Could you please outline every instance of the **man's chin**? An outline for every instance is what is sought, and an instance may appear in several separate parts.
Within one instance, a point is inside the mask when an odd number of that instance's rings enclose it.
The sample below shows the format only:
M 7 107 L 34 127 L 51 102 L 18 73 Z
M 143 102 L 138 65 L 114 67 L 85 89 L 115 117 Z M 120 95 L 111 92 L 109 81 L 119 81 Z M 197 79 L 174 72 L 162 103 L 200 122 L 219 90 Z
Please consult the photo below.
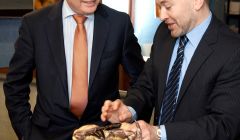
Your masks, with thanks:
M 91 7 L 93 8 L 88 8 L 84 11 L 85 15 L 89 15 L 94 13 L 96 11 L 96 7 Z
M 182 34 L 175 31 L 171 31 L 171 35 L 173 38 L 177 38 L 181 36 Z

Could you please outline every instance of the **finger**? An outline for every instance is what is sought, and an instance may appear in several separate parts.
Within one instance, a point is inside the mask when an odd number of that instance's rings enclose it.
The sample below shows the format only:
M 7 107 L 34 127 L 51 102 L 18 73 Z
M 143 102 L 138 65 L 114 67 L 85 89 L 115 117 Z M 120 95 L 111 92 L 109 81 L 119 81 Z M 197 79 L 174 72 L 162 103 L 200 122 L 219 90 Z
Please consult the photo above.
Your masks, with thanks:
M 112 109 L 110 106 L 103 106 L 101 109 L 102 113 L 108 112 L 113 110 Z
M 118 99 L 116 100 L 112 103 L 112 108 L 113 110 L 117 110 L 123 105 L 121 100 Z
M 101 109 L 102 113 L 103 114 L 104 114 L 108 113 L 112 111 L 112 107 L 110 106 L 112 106 L 112 102 L 110 101 L 105 101 L 105 102 Z
M 105 110 L 103 111 L 109 110 L 107 109 L 111 108 L 113 102 L 109 100 L 106 100 L 104 103 L 103 107 L 101 108 Z
M 142 134 L 141 130 L 137 125 L 136 123 L 138 122 L 136 122 L 132 123 L 129 127 L 129 130 L 132 130 L 130 131 L 135 132 L 136 136 L 136 140 L 142 140 Z
M 106 117 L 102 115 L 100 116 L 101 120 L 101 121 L 105 122 L 106 121 Z
M 100 117 L 102 121 L 105 121 L 109 118 L 108 115 L 111 110 L 111 106 L 112 102 L 113 101 L 107 100 L 104 102 L 104 104 L 101 109 L 102 113 Z
M 101 120 L 105 122 L 108 118 L 107 115 L 108 117 L 108 113 L 104 112 L 101 114 Z
M 154 129 L 155 130 L 153 126 L 149 125 L 149 124 L 142 120 L 141 120 L 139 121 L 138 122 L 140 127 L 142 131 L 142 136 L 143 140 L 150 140 L 155 138 L 154 136 L 153 138 L 153 133 L 154 133 L 156 132 L 151 130 Z

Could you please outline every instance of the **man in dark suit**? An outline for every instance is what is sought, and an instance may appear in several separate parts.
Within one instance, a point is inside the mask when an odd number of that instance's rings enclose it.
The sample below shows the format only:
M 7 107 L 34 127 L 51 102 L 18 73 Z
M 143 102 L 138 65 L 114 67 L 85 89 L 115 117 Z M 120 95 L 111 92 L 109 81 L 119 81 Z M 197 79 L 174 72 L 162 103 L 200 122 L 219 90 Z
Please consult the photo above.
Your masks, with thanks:
M 103 121 L 108 120 L 112 122 L 116 122 L 131 121 L 135 116 L 140 114 L 145 111 L 143 108 L 147 106 L 155 109 L 154 118 L 154 125 L 150 125 L 143 121 L 138 121 L 142 132 L 142 138 L 145 140 L 156 140 L 154 139 L 169 140 L 240 140 L 240 48 L 240 36 L 231 31 L 212 14 L 209 8 L 207 0 L 158 0 L 161 9 L 160 18 L 164 21 L 159 27 L 155 35 L 150 58 L 146 63 L 143 71 L 138 80 L 128 92 L 127 98 L 122 103 L 119 99 L 113 102 L 107 100 L 102 108 L 102 113 L 101 117 Z M 134 123 L 129 129 L 138 131 Z
M 84 124 L 94 123 L 101 124 L 101 108 L 105 100 L 114 100 L 120 97 L 118 90 L 118 70 L 120 63 L 134 83 L 142 70 L 144 63 L 141 54 L 141 50 L 136 38 L 134 32 L 129 16 L 127 14 L 116 11 L 102 4 L 98 4 L 100 0 L 64 0 L 56 4 L 38 11 L 29 14 L 23 17 L 22 23 L 19 33 L 20 33 L 15 45 L 15 53 L 10 63 L 9 72 L 6 80 L 4 84 L 4 90 L 6 97 L 6 104 L 13 127 L 19 139 L 44 140 L 65 140 L 70 139 L 74 130 Z M 87 37 L 88 56 L 88 103 L 83 113 L 80 118 L 76 116 L 70 111 L 70 107 L 72 83 L 72 68 L 74 32 L 76 28 L 76 23 L 73 17 L 74 14 L 86 16 L 85 25 Z M 33 113 L 30 109 L 29 96 L 30 91 L 29 86 L 32 80 L 32 75 L 34 70 L 36 70 L 37 98 Z

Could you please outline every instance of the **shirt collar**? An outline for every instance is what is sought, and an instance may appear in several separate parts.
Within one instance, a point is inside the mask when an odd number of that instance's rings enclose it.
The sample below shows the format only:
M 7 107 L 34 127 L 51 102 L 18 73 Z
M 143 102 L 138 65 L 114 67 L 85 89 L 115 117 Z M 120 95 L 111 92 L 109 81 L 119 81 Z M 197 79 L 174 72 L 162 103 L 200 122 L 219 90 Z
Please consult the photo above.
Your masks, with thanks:
M 68 4 L 66 0 L 64 0 L 62 9 L 62 13 L 63 19 L 67 18 L 77 13 L 73 11 Z M 93 19 L 94 18 L 94 14 L 89 14 L 91 15 L 84 15 L 89 18 L 87 19 Z
M 195 47 L 197 47 L 203 35 L 207 29 L 209 25 L 212 18 L 212 14 L 210 11 L 210 13 L 207 19 L 206 19 L 200 24 L 194 28 L 193 29 L 193 30 L 186 34 L 188 35 L 186 35 L 188 38 L 190 43 Z

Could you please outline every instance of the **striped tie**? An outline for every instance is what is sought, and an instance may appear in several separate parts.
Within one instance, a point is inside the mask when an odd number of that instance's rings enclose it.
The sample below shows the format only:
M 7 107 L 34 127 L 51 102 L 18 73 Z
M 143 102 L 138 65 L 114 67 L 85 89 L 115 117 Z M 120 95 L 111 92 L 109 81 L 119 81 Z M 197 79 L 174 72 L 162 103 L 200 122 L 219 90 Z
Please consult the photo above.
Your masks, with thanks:
M 165 89 L 165 93 L 163 98 L 162 107 L 161 119 L 160 124 L 164 124 L 172 121 L 175 113 L 175 111 L 177 100 L 177 94 L 178 92 L 180 75 L 183 61 L 184 53 L 184 48 L 188 41 L 188 39 L 185 35 L 180 37 L 179 46 L 177 52 L 177 56 L 175 61 L 173 65 L 170 73 L 168 79 L 167 84 Z

